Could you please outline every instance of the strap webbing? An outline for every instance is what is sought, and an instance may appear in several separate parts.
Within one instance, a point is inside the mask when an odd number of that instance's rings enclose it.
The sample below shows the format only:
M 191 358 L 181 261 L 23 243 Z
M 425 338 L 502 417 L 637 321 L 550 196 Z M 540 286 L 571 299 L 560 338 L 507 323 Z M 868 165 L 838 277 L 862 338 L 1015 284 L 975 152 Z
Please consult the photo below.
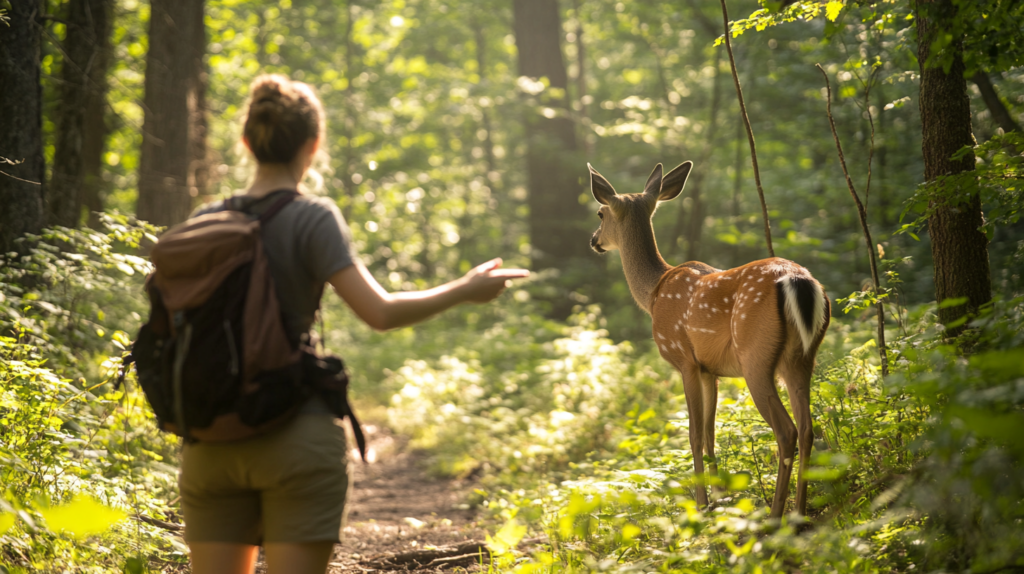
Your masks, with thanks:
M 299 195 L 297 191 L 293 190 L 278 190 L 270 193 L 273 194 L 279 193 L 279 191 L 286 191 L 286 193 L 269 207 L 261 213 L 258 219 L 261 225 L 264 225 L 272 218 L 283 208 L 292 201 Z

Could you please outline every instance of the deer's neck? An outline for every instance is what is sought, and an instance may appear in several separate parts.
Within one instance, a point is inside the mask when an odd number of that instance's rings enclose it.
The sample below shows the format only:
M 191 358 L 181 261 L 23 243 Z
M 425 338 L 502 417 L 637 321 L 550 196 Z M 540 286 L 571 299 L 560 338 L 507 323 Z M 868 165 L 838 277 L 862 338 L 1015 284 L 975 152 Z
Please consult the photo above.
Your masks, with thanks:
M 663 275 L 671 268 L 662 257 L 657 247 L 652 226 L 649 221 L 634 228 L 631 239 L 619 246 L 624 273 L 631 292 L 638 305 L 649 314 L 651 313 L 652 295 Z

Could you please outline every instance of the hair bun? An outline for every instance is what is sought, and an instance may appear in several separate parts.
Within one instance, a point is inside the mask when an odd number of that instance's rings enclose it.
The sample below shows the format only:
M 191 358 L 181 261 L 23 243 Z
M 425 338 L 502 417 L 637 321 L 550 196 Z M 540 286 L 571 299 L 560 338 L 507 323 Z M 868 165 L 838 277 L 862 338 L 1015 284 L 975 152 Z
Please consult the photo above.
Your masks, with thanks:
M 250 90 L 250 102 L 244 129 L 244 136 L 257 160 L 262 163 L 290 163 L 308 140 L 318 138 L 323 130 L 323 112 L 319 101 L 309 86 L 299 82 L 293 82 L 284 75 L 260 75 L 252 84 Z

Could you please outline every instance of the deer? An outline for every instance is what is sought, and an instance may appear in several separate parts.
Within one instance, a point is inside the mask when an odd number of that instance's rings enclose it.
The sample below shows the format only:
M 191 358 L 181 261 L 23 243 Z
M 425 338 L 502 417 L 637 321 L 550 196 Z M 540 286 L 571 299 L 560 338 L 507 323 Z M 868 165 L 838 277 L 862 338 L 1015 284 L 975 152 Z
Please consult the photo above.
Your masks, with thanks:
M 719 377 L 744 377 L 756 408 L 775 434 L 779 457 L 778 479 L 769 517 L 781 518 L 787 504 L 796 446 L 800 455 L 795 507 L 800 516 L 806 513 L 808 480 L 804 477 L 813 443 L 810 403 L 810 382 L 818 348 L 830 322 L 830 303 L 823 289 L 807 269 L 791 261 L 773 257 L 722 271 L 695 260 L 672 267 L 661 257 L 651 221 L 659 203 L 679 197 L 694 164 L 688 160 L 665 174 L 660 163 L 654 168 L 641 193 L 618 195 L 610 183 L 588 163 L 592 194 L 599 203 L 600 226 L 591 238 L 591 246 L 598 254 L 618 249 L 629 289 L 638 306 L 651 316 L 653 337 L 662 357 L 681 374 L 689 419 L 689 439 L 696 476 L 696 502 L 702 507 L 709 506 L 703 457 L 706 452 L 710 475 L 716 475 L 715 428 Z M 776 385 L 776 374 L 786 383 L 796 425 L 781 401 Z

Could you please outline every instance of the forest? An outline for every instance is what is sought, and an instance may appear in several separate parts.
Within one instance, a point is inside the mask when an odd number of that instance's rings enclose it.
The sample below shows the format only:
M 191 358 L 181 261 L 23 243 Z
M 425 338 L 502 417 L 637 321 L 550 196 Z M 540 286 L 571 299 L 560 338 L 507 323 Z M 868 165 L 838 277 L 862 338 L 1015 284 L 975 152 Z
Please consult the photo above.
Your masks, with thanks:
M 531 272 L 491 304 L 458 306 L 419 325 L 382 332 L 370 328 L 328 289 L 315 327 L 325 348 L 345 359 L 353 402 L 375 449 L 365 464 L 353 453 L 356 507 L 330 572 L 415 570 L 419 563 L 387 562 L 405 552 L 441 555 L 427 533 L 466 526 L 457 536 L 480 541 L 469 560 L 424 562 L 421 569 L 526 574 L 573 572 L 1024 572 L 1024 58 L 1024 2 L 1000 0 L 0 0 L 0 573 L 190 572 L 178 481 L 181 440 L 160 430 L 127 357 L 151 306 L 144 287 L 155 241 L 202 205 L 246 191 L 256 166 L 241 139 L 250 83 L 262 73 L 280 74 L 312 86 L 326 111 L 326 135 L 303 184 L 305 192 L 329 198 L 344 215 L 361 262 L 388 292 L 424 289 L 456 279 L 494 256 Z M 777 429 L 755 400 L 761 386 L 719 375 L 709 453 L 693 447 L 695 400 L 652 329 L 652 317 L 634 298 L 626 247 L 596 254 L 603 178 L 621 195 L 643 192 L 656 165 L 668 175 L 652 224 L 658 250 L 670 266 L 696 261 L 724 271 L 776 256 L 804 266 L 823 287 L 832 315 L 812 368 L 809 401 L 813 438 L 790 477 Z M 398 460 L 415 460 L 410 485 L 452 484 L 452 515 L 397 509 L 397 527 L 359 506 L 361 475 L 385 479 Z M 682 192 L 667 198 L 670 170 L 694 162 Z M 786 513 L 773 516 L 773 493 L 782 487 Z M 792 413 L 796 397 L 780 382 L 781 403 Z M 807 481 L 806 514 L 797 513 L 799 483 Z M 749 326 L 756 341 L 771 327 Z

